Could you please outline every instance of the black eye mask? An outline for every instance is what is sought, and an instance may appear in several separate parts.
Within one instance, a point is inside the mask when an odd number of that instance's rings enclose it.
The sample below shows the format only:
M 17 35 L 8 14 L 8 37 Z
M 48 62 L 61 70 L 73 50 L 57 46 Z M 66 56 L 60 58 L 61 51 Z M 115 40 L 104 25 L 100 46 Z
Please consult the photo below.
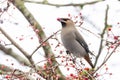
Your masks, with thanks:
M 61 22 L 63 28 L 64 26 L 65 28 L 66 24 L 65 22 Z
M 65 22 L 61 22 L 63 28 L 64 26 L 65 28 L 66 24 Z M 67 18 L 63 18 L 61 19 L 65 21 L 69 20 L 71 20 Z
M 67 18 L 63 18 L 64 21 L 70 20 Z

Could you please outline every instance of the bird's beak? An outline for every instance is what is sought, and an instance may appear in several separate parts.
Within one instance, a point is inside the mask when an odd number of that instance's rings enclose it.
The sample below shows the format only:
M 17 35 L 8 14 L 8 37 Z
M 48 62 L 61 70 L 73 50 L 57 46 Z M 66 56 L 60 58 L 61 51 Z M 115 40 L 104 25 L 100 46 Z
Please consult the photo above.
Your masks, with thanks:
M 63 19 L 59 18 L 56 19 L 60 22 L 64 22 L 65 24 L 65 21 Z

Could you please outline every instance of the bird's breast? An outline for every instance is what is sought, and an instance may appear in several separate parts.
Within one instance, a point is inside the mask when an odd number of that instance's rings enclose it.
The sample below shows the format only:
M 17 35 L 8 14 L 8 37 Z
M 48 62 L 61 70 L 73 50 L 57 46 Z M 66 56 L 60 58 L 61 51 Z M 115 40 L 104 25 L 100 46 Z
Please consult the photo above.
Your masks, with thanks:
M 72 53 L 74 53 L 72 54 L 78 57 L 83 57 L 86 53 L 85 49 L 82 47 L 76 39 L 76 37 L 74 31 L 67 31 L 69 32 L 65 31 L 67 32 L 62 31 L 61 34 L 61 39 L 63 44 L 66 49 Z

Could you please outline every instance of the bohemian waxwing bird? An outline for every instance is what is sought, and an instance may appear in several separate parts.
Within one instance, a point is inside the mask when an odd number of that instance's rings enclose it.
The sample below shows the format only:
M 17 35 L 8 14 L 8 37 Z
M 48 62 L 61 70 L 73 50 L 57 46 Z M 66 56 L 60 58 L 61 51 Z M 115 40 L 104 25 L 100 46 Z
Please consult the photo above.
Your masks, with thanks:
M 89 54 L 90 53 L 91 53 L 88 47 L 88 46 L 85 41 L 81 35 L 75 27 L 75 25 L 73 21 L 71 19 L 67 18 L 59 18 L 57 19 L 60 23 L 61 21 L 62 26 L 61 35 L 61 39 L 64 46 L 67 50 L 68 51 L 74 55 L 74 56 L 82 58 L 80 57 L 82 57 L 87 61 L 92 68 L 94 68 L 94 67 L 90 59 Z

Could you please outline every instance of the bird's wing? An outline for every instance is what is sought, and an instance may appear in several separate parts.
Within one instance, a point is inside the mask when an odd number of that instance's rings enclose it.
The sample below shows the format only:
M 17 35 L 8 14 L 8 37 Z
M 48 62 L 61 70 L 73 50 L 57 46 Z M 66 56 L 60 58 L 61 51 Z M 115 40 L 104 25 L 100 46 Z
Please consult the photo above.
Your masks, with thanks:
M 79 43 L 86 51 L 87 53 L 90 52 L 90 51 L 87 44 L 83 38 L 78 31 L 75 31 L 76 39 Z
M 88 45 L 87 44 L 83 38 L 78 31 L 75 31 L 76 40 L 78 41 L 80 45 L 84 48 L 86 52 L 91 54 L 91 55 L 95 56 L 89 49 Z

